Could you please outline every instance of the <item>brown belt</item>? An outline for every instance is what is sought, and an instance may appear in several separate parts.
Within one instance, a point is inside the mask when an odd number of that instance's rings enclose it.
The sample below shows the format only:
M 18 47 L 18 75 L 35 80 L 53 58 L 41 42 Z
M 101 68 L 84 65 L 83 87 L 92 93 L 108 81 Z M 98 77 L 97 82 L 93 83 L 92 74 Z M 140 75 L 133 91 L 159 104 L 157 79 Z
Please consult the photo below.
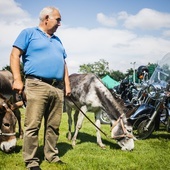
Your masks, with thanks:
M 32 75 L 26 75 L 27 80 L 28 79 L 32 79 L 41 81 L 46 83 L 55 87 L 62 86 L 63 89 L 63 81 L 59 81 L 55 79 L 49 79 L 36 76 Z

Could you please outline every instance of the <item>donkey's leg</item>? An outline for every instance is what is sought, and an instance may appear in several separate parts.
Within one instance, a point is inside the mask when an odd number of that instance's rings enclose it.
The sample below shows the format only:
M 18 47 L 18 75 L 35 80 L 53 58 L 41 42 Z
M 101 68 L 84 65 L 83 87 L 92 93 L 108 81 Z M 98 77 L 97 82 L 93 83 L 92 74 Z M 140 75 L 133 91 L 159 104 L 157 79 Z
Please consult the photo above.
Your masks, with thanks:
M 102 141 L 100 132 L 96 127 L 96 131 L 97 143 L 101 148 L 105 149 L 105 146 Z M 100 111 L 96 113 L 95 116 L 95 123 L 98 128 L 102 128 L 101 127 L 100 117 L 101 111 Z
M 68 106 L 66 106 L 66 109 L 68 117 L 68 137 L 67 135 L 68 140 L 71 140 L 72 135 L 71 134 L 72 120 L 72 108 Z
M 77 110 L 75 110 L 74 117 L 74 133 L 76 131 L 76 127 L 78 120 L 79 111 Z
M 79 111 L 77 123 L 75 121 L 76 127 L 75 132 L 73 137 L 72 140 L 72 146 L 75 146 L 76 145 L 76 141 L 79 130 L 81 129 L 84 117 L 84 116 L 81 112 L 82 110 L 85 115 L 87 111 L 87 107 L 86 106 L 82 106 L 81 109 L 81 111 Z

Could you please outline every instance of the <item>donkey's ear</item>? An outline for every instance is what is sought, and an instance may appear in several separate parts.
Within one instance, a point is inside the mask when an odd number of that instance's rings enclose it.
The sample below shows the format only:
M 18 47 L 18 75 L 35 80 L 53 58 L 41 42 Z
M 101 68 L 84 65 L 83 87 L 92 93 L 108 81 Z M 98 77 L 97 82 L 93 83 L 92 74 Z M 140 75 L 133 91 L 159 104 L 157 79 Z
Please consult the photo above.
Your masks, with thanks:
M 3 96 L 0 92 L 0 98 L 4 100 L 8 100 Z
M 0 104 L 0 114 L 4 114 L 7 110 L 9 110 L 8 104 L 4 101 Z

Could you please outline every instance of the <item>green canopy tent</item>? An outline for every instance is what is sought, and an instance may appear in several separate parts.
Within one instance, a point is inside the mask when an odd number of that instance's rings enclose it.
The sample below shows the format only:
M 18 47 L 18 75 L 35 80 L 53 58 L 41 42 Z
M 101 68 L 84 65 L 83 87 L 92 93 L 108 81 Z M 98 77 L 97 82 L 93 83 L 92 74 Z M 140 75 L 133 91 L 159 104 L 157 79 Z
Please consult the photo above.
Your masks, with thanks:
M 112 89 L 116 86 L 120 84 L 120 83 L 113 79 L 108 75 L 106 75 L 106 76 L 102 78 L 102 81 L 104 84 L 108 89 Z

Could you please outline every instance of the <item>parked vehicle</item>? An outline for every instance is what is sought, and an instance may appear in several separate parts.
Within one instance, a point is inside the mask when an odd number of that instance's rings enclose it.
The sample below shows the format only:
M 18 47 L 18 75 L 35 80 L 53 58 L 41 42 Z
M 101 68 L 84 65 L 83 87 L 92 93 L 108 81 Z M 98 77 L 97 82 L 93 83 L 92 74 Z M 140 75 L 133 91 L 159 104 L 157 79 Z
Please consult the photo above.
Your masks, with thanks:
M 128 77 L 127 77 L 121 81 L 119 85 L 113 88 L 112 95 L 114 92 L 114 96 L 115 95 L 123 100 L 125 104 L 126 105 L 130 104 L 132 99 L 137 93 L 138 92 L 137 88 L 133 82 L 130 82 Z
M 122 99 L 123 99 L 125 105 L 129 106 L 130 105 L 138 106 L 139 105 L 143 103 L 144 97 L 143 95 L 145 90 L 145 86 L 147 85 L 148 79 L 148 73 L 149 71 L 147 67 L 142 65 L 143 66 L 139 66 L 136 73 L 137 73 L 137 77 L 140 81 L 140 83 L 136 83 L 130 82 L 128 77 L 127 77 L 121 81 L 120 85 L 114 87 L 113 92 L 115 94 Z
M 138 88 L 135 88 L 138 90 L 134 92 L 136 93 L 133 93 L 133 96 L 130 102 L 132 102 L 130 103 L 134 105 L 132 106 L 138 106 L 145 102 L 146 98 L 147 98 L 147 94 L 148 80 L 148 75 L 149 71 L 147 67 L 145 66 L 139 66 L 137 70 L 137 77 L 140 81 L 140 84 L 138 84 Z
M 145 86 L 145 91 L 147 96 L 144 102 L 138 108 L 130 117 L 129 119 L 133 125 L 134 133 L 138 139 L 145 139 L 149 137 L 152 133 L 154 130 L 158 130 L 160 126 L 160 124 L 164 124 L 164 125 L 169 133 L 170 129 L 170 90 L 170 53 L 166 54 L 159 63 L 151 77 L 148 82 L 146 88 Z

